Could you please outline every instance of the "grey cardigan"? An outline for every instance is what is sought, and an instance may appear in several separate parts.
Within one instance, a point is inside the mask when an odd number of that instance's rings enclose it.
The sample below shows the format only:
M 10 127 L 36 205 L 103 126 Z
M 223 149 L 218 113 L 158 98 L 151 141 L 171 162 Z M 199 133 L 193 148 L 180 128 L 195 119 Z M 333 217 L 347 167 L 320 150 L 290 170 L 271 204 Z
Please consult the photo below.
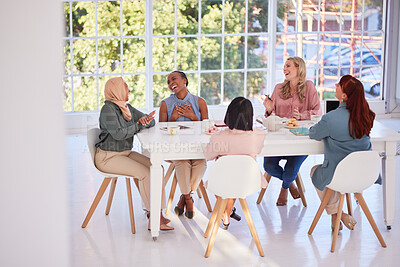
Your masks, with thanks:
M 105 101 L 105 103 L 101 110 L 99 120 L 100 130 L 101 128 L 100 141 L 96 145 L 96 147 L 100 147 L 100 149 L 107 151 L 118 151 L 131 150 L 133 146 L 133 136 L 137 133 L 143 128 L 147 128 L 151 127 L 155 125 L 154 119 L 150 124 L 146 126 L 142 126 L 141 124 L 137 124 L 137 121 L 142 117 L 147 115 L 134 108 L 130 104 L 126 104 L 131 111 L 132 117 L 131 121 L 127 121 L 125 120 L 119 107 L 115 104 L 109 101 Z
M 324 144 L 324 159 L 323 164 L 316 169 L 312 177 L 312 181 L 315 187 L 322 191 L 331 181 L 337 165 L 342 159 L 352 152 L 359 151 L 371 150 L 371 146 L 370 137 L 364 136 L 359 139 L 351 137 L 349 133 L 348 120 L 349 122 L 349 112 L 346 107 L 346 103 L 342 103 L 338 108 L 324 115 L 317 124 L 310 128 L 309 133 L 309 138 L 317 140 L 323 140 Z

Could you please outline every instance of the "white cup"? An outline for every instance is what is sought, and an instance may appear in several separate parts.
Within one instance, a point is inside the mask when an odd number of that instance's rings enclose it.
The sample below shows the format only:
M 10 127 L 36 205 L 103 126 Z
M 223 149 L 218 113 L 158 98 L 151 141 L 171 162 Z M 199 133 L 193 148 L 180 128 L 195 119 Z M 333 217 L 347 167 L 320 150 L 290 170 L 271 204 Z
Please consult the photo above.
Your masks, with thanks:
M 202 125 L 204 132 L 205 130 L 210 128 L 211 121 L 209 119 L 205 119 L 203 120 L 202 121 Z
M 167 130 L 170 135 L 177 135 L 179 132 L 180 127 L 178 126 L 168 126 Z

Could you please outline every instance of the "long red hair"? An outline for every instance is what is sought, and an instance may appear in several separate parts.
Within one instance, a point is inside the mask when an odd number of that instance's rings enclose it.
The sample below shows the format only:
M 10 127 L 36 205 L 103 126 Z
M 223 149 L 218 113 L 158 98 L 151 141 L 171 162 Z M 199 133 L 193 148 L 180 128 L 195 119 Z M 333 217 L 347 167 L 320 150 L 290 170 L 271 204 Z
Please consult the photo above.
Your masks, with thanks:
M 371 130 L 373 126 L 373 122 L 375 117 L 375 113 L 369 108 L 369 105 L 365 98 L 364 88 L 362 83 L 357 79 L 350 75 L 344 75 L 339 82 L 343 92 L 347 95 L 346 107 L 349 111 L 350 115 L 348 124 L 349 126 L 349 133 L 351 137 L 361 139 L 364 135 L 369 136 Z

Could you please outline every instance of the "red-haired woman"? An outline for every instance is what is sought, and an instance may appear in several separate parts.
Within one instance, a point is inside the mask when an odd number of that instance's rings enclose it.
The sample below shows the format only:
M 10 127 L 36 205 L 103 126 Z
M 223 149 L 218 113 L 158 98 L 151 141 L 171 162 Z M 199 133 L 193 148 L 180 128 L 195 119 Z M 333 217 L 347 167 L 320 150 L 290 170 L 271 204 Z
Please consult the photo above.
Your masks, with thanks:
M 359 151 L 371 150 L 371 144 L 369 135 L 373 125 L 375 114 L 370 108 L 365 98 L 363 85 L 359 80 L 349 75 L 344 75 L 336 85 L 336 91 L 335 96 L 341 103 L 338 108 L 325 114 L 317 124 L 310 128 L 309 138 L 324 141 L 324 159 L 323 164 L 314 166 L 311 170 L 311 179 L 322 202 L 322 200 L 326 192 L 325 186 L 330 183 L 337 165 L 342 159 L 352 152 Z M 337 210 L 340 193 L 334 192 L 331 197 L 326 208 L 327 213 L 332 216 L 332 229 L 337 216 Z M 353 229 L 356 222 L 353 217 L 343 212 L 340 218 L 347 228 Z M 343 229 L 341 223 L 339 229 Z

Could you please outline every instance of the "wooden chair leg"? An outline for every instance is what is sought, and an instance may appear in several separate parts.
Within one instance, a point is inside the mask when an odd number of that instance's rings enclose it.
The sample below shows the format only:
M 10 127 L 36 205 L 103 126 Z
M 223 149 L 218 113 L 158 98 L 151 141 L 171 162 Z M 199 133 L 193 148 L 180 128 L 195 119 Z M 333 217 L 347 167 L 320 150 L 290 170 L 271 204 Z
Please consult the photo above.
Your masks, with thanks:
M 265 193 L 266 189 L 268 186 L 268 185 L 267 183 L 267 187 L 265 188 L 262 188 L 260 192 L 259 196 L 256 203 L 259 204 L 260 204 L 261 201 Z M 271 175 L 270 175 L 266 172 L 265 171 L 264 176 L 267 181 L 269 183 L 271 179 Z
M 135 225 L 134 216 L 133 207 L 132 194 L 131 187 L 130 178 L 126 178 L 126 184 L 128 200 L 129 207 L 129 211 L 131 224 L 131 228 L 132 234 L 135 234 Z
M 217 232 L 218 232 L 220 221 L 226 208 L 228 199 L 222 199 L 218 212 L 218 215 L 216 216 L 216 220 L 214 224 L 211 236 L 206 250 L 205 256 L 207 259 L 210 255 L 212 248 L 214 244 Z
M 211 216 L 209 220 L 209 222 L 205 231 L 204 237 L 207 238 L 209 235 L 212 229 L 213 224 L 215 223 L 216 217 L 218 214 L 218 213 L 222 200 L 221 198 L 217 196 L 217 200 L 213 210 Z
M 110 211 L 111 206 L 114 194 L 117 181 L 117 177 L 113 177 L 111 182 L 111 186 L 110 188 L 108 200 L 106 208 L 106 210 L 105 214 L 108 215 Z
M 167 204 L 166 211 L 165 210 L 166 215 L 168 215 L 171 209 L 172 203 L 174 196 L 177 184 L 177 181 L 176 174 L 175 174 L 173 179 L 170 192 L 169 197 Z
M 332 239 L 331 252 L 334 252 L 336 244 L 337 236 L 338 236 L 339 228 L 342 212 L 343 205 L 344 199 L 344 194 L 341 194 L 340 196 L 338 208 L 337 217 L 335 223 L 333 237 Z
M 361 193 L 355 193 L 355 197 L 356 197 L 366 216 L 377 237 L 382 247 L 386 247 L 386 244 L 375 222 L 363 197 Z
M 199 189 L 200 189 L 204 199 L 204 201 L 206 205 L 209 212 L 212 212 L 213 211 L 209 200 L 208 195 L 204 186 L 204 184 L 202 180 L 201 179 L 199 186 L 198 190 Z
M 175 168 L 175 166 L 172 162 L 169 166 L 169 167 L 166 174 L 165 173 L 164 180 L 164 187 L 167 184 L 171 176 L 171 175 Z
M 103 195 L 109 184 L 111 180 L 110 176 L 106 178 L 105 177 L 100 187 L 92 204 L 87 214 L 81 227 L 84 228 L 86 227 L 96 208 Z
M 326 206 L 333 192 L 334 191 L 328 188 L 327 187 L 327 191 L 321 203 L 313 221 L 309 229 L 308 234 L 311 235 L 322 214 L 322 213 Z
M 197 194 L 199 199 L 202 198 L 202 194 L 200 189 L 199 186 L 196 190 Z
M 348 214 L 352 216 L 353 216 L 352 204 L 351 199 L 351 195 L 350 193 L 346 193 L 346 198 L 347 206 Z
M 302 202 L 303 206 L 306 207 L 307 207 L 307 204 L 304 193 L 305 192 L 304 187 L 300 173 L 298 173 L 295 182 L 296 180 L 296 182 L 298 189 Z
M 261 257 L 264 257 L 264 253 L 260 243 L 259 237 L 258 236 L 252 219 L 247 203 L 245 199 L 239 199 L 240 203 L 242 207 L 243 212 L 246 218 L 250 231 L 255 242 L 259 253 Z

